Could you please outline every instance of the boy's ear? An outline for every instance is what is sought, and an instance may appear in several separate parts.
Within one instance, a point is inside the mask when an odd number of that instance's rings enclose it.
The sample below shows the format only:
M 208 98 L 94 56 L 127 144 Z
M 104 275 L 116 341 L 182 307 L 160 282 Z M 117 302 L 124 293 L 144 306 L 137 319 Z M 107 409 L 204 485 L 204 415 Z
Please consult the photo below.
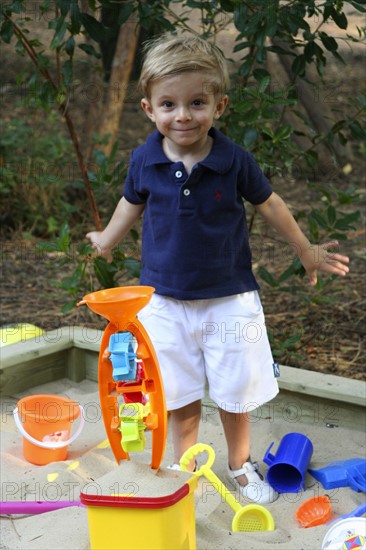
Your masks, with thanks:
M 228 97 L 227 95 L 223 95 L 219 100 L 216 105 L 214 116 L 215 119 L 219 119 L 220 117 L 224 112 L 227 106 L 228 102 Z
M 148 118 L 154 122 L 155 122 L 155 118 L 151 104 L 149 100 L 145 98 L 142 98 L 141 102 L 141 106 Z

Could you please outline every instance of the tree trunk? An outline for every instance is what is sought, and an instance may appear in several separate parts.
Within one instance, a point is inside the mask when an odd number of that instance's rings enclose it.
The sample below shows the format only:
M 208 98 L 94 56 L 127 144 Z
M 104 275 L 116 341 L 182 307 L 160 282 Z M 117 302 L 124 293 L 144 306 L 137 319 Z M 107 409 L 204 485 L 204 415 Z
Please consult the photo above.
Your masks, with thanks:
M 119 127 L 133 63 L 138 40 L 139 30 L 135 19 L 131 18 L 124 23 L 120 29 L 115 53 L 112 64 L 111 73 L 105 100 L 105 107 L 99 131 L 100 138 L 109 135 L 107 145 L 100 147 L 104 152 L 108 156 L 117 137 Z
M 304 108 L 313 126 L 319 134 L 327 135 L 331 129 L 333 116 L 331 111 L 325 103 L 320 101 L 316 96 L 317 90 L 316 86 L 302 79 L 297 79 L 296 84 L 297 91 L 300 103 Z M 278 58 L 285 69 L 290 81 L 293 81 L 293 77 L 291 69 L 291 56 L 278 54 Z M 347 151 L 335 138 L 330 149 L 336 156 L 338 161 L 347 154 Z M 284 48 L 285 47 L 279 40 L 273 40 L 274 45 Z

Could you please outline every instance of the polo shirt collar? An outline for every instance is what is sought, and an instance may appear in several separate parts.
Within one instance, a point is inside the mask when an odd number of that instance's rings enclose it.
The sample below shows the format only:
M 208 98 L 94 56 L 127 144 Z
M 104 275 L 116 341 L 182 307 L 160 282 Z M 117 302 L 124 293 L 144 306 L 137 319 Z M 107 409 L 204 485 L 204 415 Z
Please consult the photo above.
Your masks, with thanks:
M 218 173 L 223 174 L 227 172 L 231 168 L 234 158 L 235 149 L 233 144 L 226 136 L 216 129 L 212 127 L 209 131 L 209 134 L 214 140 L 213 146 L 208 156 L 197 164 L 208 168 Z M 170 164 L 171 162 L 164 153 L 162 146 L 163 135 L 156 129 L 153 133 L 148 136 L 147 141 L 148 146 L 146 155 L 145 166 L 148 166 L 156 164 Z

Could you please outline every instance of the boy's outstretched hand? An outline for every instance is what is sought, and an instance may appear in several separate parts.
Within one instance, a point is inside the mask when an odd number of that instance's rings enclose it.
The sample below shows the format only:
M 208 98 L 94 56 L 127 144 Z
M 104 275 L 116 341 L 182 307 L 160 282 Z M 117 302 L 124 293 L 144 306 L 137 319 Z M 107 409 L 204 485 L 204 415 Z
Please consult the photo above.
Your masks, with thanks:
M 317 272 L 320 271 L 341 276 L 345 276 L 349 271 L 348 265 L 349 261 L 349 257 L 334 252 L 330 252 L 327 250 L 338 246 L 339 242 L 335 240 L 319 245 L 312 245 L 307 249 L 301 253 L 300 260 L 304 267 L 310 279 L 310 283 L 313 287 L 317 282 Z
M 103 231 L 93 231 L 86 234 L 86 238 L 89 239 L 93 249 L 96 251 L 96 255 L 103 257 L 109 262 L 111 262 L 113 258 L 111 249 L 105 246 L 103 242 L 103 237 L 102 239 Z

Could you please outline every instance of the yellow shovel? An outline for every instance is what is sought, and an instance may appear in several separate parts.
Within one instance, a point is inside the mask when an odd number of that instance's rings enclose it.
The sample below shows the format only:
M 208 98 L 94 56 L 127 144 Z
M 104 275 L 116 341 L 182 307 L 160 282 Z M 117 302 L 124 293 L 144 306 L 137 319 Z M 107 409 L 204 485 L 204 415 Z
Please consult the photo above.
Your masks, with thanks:
M 198 443 L 188 449 L 183 455 L 180 460 L 180 466 L 182 470 L 187 471 L 187 467 L 191 460 L 201 453 L 206 452 L 209 459 L 194 472 L 196 476 L 204 476 L 214 487 L 235 513 L 232 523 L 232 531 L 237 532 L 248 532 L 270 530 L 274 530 L 274 521 L 272 515 L 267 509 L 260 505 L 254 504 L 242 506 L 227 489 L 221 481 L 211 469 L 215 459 L 215 452 L 209 445 Z

